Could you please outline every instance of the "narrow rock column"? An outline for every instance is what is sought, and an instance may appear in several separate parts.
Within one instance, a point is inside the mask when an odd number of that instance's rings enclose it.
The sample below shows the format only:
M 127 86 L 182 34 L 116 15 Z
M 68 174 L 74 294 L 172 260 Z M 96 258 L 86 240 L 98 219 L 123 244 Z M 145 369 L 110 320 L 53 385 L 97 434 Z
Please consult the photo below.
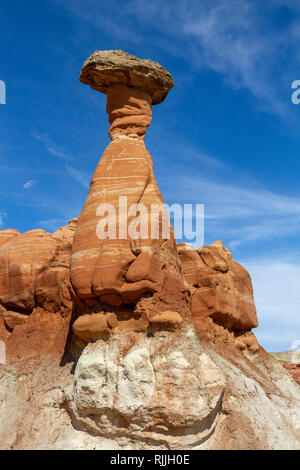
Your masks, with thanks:
M 81 313 L 96 313 L 109 310 L 115 311 L 119 315 L 130 312 L 146 314 L 148 320 L 162 311 L 174 310 L 184 316 L 187 311 L 187 304 L 173 230 L 170 226 L 170 238 L 162 232 L 162 223 L 166 215 L 153 215 L 152 204 L 163 207 L 163 200 L 153 174 L 153 163 L 151 157 L 144 144 L 144 136 L 152 118 L 152 105 L 161 102 L 173 85 L 172 77 L 163 67 L 149 60 L 141 60 L 120 51 L 98 51 L 87 60 L 83 67 L 80 80 L 107 95 L 107 111 L 111 126 L 109 132 L 112 141 L 105 151 L 94 173 L 86 202 L 77 223 L 71 259 L 71 280 L 76 293 L 81 300 Z M 103 238 L 104 225 L 106 232 L 110 227 L 112 231 L 108 238 Z M 153 238 L 153 226 L 157 229 L 157 238 Z M 155 225 L 151 223 L 151 217 L 159 222 Z M 140 239 L 134 235 L 141 231 Z M 134 212 L 138 203 L 140 211 Z M 137 216 L 141 223 L 137 223 Z

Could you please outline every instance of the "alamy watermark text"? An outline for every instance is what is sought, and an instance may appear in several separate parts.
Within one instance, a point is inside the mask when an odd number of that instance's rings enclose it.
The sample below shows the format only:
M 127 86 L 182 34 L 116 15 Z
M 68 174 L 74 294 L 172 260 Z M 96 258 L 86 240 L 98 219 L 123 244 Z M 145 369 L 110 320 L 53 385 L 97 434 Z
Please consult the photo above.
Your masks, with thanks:
M 6 85 L 4 81 L 0 80 L 0 104 L 6 104 Z

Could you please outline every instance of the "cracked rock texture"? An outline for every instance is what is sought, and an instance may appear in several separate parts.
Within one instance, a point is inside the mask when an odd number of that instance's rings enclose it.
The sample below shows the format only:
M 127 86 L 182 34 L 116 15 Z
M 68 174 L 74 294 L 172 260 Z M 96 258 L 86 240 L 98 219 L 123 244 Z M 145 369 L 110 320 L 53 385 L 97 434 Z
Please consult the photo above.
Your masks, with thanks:
M 192 327 L 174 333 L 159 331 L 146 339 L 143 334 L 134 336 L 130 334 L 116 335 L 106 343 L 101 341 L 87 346 L 83 352 L 77 364 L 73 385 L 66 391 L 66 399 L 72 416 L 77 425 L 93 434 L 103 435 L 110 438 L 135 440 L 141 443 L 148 440 L 159 445 L 163 442 L 167 447 L 178 448 L 194 446 L 206 440 L 216 424 L 225 387 L 225 377 L 222 372 L 202 349 Z
M 89 85 L 94 89 L 106 94 L 112 84 L 120 84 L 143 91 L 151 97 L 151 102 L 153 105 L 161 103 L 166 97 L 170 89 L 174 87 L 174 82 L 170 73 L 158 63 L 148 59 L 140 59 L 121 50 L 112 50 L 108 51 L 95 51 L 86 61 L 83 66 L 79 80 L 83 83 Z
M 249 273 L 239 264 L 235 262 L 230 251 L 224 247 L 221 241 L 217 241 L 209 246 L 204 246 L 196 250 L 190 245 L 184 243 L 178 244 L 178 251 L 182 265 L 183 273 L 184 277 L 189 285 L 191 293 L 191 308 L 194 319 L 200 319 L 208 315 L 230 328 L 236 330 L 248 330 L 258 326 L 256 310 L 254 302 L 252 284 Z

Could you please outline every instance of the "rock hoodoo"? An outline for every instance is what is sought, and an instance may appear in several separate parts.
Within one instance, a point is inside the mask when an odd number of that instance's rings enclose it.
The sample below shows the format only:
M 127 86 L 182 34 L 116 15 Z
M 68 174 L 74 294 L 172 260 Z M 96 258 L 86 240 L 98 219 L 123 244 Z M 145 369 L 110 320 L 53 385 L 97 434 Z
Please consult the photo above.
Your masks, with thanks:
M 119 51 L 96 51 L 85 63 L 81 72 L 80 81 L 107 95 L 107 111 L 111 125 L 109 133 L 112 141 L 105 151 L 92 178 L 90 190 L 85 204 L 77 223 L 71 257 L 71 280 L 77 295 L 82 301 L 79 306 L 79 313 L 100 313 L 109 309 L 117 315 L 118 328 L 145 330 L 152 315 L 156 315 L 162 310 L 174 310 L 186 317 L 189 313 L 173 231 L 165 213 L 157 215 L 156 224 L 152 212 L 152 204 L 164 209 L 163 200 L 154 177 L 152 159 L 144 144 L 144 136 L 152 118 L 152 104 L 160 103 L 166 96 L 173 83 L 171 75 L 160 65 L 149 60 L 142 60 Z M 97 227 L 104 215 L 99 208 L 107 208 L 108 204 L 113 212 L 108 214 L 114 227 L 113 237 L 100 238 Z M 140 218 L 140 235 L 136 238 L 130 234 L 128 229 L 134 221 L 135 212 L 141 209 Z M 161 215 L 170 228 L 170 238 L 164 238 L 162 231 Z M 82 320 L 78 319 L 73 328 L 75 333 Z M 153 238 L 153 224 L 157 232 L 157 237 Z
M 220 241 L 197 249 L 182 243 L 176 244 L 172 227 L 163 207 L 163 199 L 154 177 L 152 159 L 144 144 L 144 137 L 152 117 L 152 105 L 161 103 L 173 86 L 173 79 L 165 69 L 151 60 L 142 60 L 121 51 L 97 51 L 85 62 L 79 80 L 106 95 L 111 140 L 94 173 L 86 202 L 80 215 L 52 234 L 39 229 L 22 234 L 12 229 L 0 231 L 0 449 L 299 449 L 300 396 L 299 387 L 278 360 L 261 348 L 252 330 L 258 325 L 250 275 L 233 258 Z M 297 364 L 283 365 L 299 380 Z

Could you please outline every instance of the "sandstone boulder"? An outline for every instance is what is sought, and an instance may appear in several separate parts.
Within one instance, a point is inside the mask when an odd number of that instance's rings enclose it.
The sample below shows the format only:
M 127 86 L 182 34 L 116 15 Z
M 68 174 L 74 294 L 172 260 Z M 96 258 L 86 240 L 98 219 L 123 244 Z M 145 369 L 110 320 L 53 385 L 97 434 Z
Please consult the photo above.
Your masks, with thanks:
M 83 315 L 78 318 L 74 323 L 72 328 L 75 334 L 80 338 L 87 341 L 92 340 L 98 339 L 106 336 L 110 334 L 111 330 L 106 317 L 105 313 L 101 313 L 97 314 L 93 314 Z
M 258 342 L 254 334 L 250 332 L 247 332 L 247 333 L 240 335 L 236 337 L 235 343 L 238 348 L 242 350 L 248 349 L 250 352 L 254 353 L 258 352 L 260 347 Z
M 170 73 L 158 63 L 151 60 L 144 60 L 132 55 L 126 53 L 121 50 L 105 50 L 103 51 L 95 51 L 86 61 L 83 66 L 79 80 L 83 83 L 89 85 L 94 89 L 106 94 L 112 84 L 119 84 L 136 89 L 141 90 L 150 96 L 152 104 L 159 104 L 165 99 L 169 91 L 174 85 L 173 79 Z
M 150 322 L 153 324 L 169 324 L 173 325 L 180 324 L 183 322 L 182 317 L 177 313 L 179 312 L 168 311 L 164 311 L 151 317 Z
M 7 309 L 19 309 L 22 311 L 31 311 L 35 305 L 35 296 L 34 292 L 35 286 L 35 280 L 39 271 L 53 256 L 60 243 L 61 242 L 42 230 L 38 229 L 25 233 L 14 238 L 0 247 L 0 301 Z
M 78 218 L 74 218 L 69 221 L 68 225 L 64 226 L 60 228 L 55 232 L 53 234 L 54 237 L 60 239 L 65 243 L 69 243 L 72 244 L 76 227 L 77 219 Z
M 5 324 L 10 330 L 14 330 L 15 328 L 16 327 L 21 325 L 24 324 L 28 317 L 27 315 L 22 314 L 12 311 L 5 311 L 4 314 L 4 320 Z
M 57 247 L 51 260 L 41 268 L 36 277 L 35 284 L 35 296 L 37 303 L 47 311 L 55 313 L 71 311 L 73 304 L 72 296 L 74 295 L 70 280 L 70 259 L 71 245 L 68 243 L 63 243 Z
M 216 246 L 210 245 L 212 246 L 208 247 L 204 246 L 197 250 L 203 262 L 209 267 L 216 271 L 221 271 L 219 272 L 225 273 L 227 272 L 229 268 L 228 263 L 225 258 L 222 254 L 220 249 Z
M 184 276 L 190 287 L 192 296 L 191 301 L 191 308 L 194 321 L 209 316 L 227 327 L 236 330 L 246 330 L 257 327 L 258 323 L 254 301 L 251 279 L 248 273 L 243 267 L 233 260 L 232 256 L 229 250 L 224 247 L 222 243 L 218 241 L 208 247 L 202 247 L 197 251 L 184 244 L 178 245 L 178 250 L 182 265 Z
M 207 439 L 215 426 L 221 411 L 220 404 L 226 383 L 224 374 L 205 353 L 196 338 L 192 327 L 187 327 L 183 330 L 170 333 L 157 332 L 154 336 L 132 335 L 128 332 L 110 337 L 108 341 L 99 341 L 87 345 L 77 363 L 73 385 L 65 390 L 67 406 L 76 427 L 99 436 L 105 435 L 112 439 L 134 440 L 138 442 L 142 440 L 151 442 L 152 446 L 159 446 L 162 439 L 171 449 L 190 448 Z

